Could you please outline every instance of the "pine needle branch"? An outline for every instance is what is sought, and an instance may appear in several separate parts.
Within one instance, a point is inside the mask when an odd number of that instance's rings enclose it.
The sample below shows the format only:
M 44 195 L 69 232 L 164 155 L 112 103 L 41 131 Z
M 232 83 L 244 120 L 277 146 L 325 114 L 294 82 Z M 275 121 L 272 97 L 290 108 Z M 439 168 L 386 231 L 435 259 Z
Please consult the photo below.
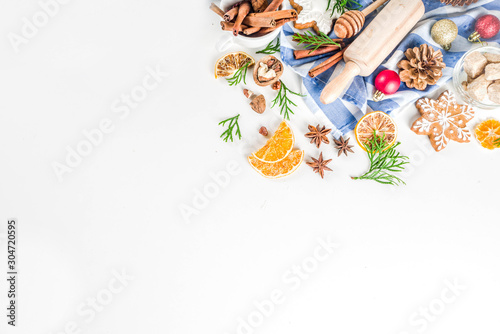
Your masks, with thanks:
M 229 81 L 228 82 L 230 86 L 236 85 L 240 83 L 243 79 L 243 81 L 246 85 L 246 76 L 248 68 L 250 64 L 250 62 L 247 62 L 247 63 L 237 70 L 231 78 L 225 80 Z
M 227 123 L 229 122 L 228 127 L 221 135 L 220 137 L 224 139 L 222 140 L 226 143 L 229 139 L 232 143 L 233 141 L 233 131 L 236 126 L 235 136 L 236 135 L 239 137 L 240 141 L 242 137 L 241 134 L 238 122 L 238 117 L 239 119 L 240 114 L 222 121 L 218 124 L 223 126 Z
M 298 43 L 298 45 L 305 44 L 306 48 L 310 49 L 314 51 L 323 46 L 333 45 L 338 46 L 340 50 L 343 47 L 339 43 L 332 39 L 324 33 L 320 32 L 320 35 L 316 35 L 310 32 L 311 31 L 306 31 L 305 34 L 297 34 L 299 33 L 294 34 L 292 39 Z
M 281 85 L 278 94 L 274 100 L 272 101 L 273 103 L 271 107 L 272 109 L 277 103 L 280 108 L 280 115 L 283 115 L 284 119 L 290 120 L 290 114 L 294 114 L 293 110 L 290 107 L 290 105 L 297 106 L 289 97 L 288 93 L 301 97 L 305 97 L 307 95 L 302 95 L 298 93 L 294 92 L 287 88 L 285 84 L 280 79 Z
M 345 13 L 348 10 L 357 10 L 361 8 L 361 4 L 354 0 L 337 0 L 333 5 L 331 11 L 331 16 L 333 16 L 333 14 L 337 12 L 341 15 Z M 331 0 L 328 0 L 327 9 L 326 8 L 327 12 L 330 8 L 331 4 Z
M 401 144 L 399 142 L 387 149 L 388 144 L 385 140 L 385 133 L 381 136 L 377 135 L 375 131 L 373 137 L 365 144 L 370 162 L 370 168 L 366 173 L 359 177 L 351 177 L 355 180 L 360 179 L 372 180 L 380 183 L 393 185 L 406 184 L 402 179 L 392 174 L 404 171 L 404 165 L 409 163 L 409 158 L 400 154 L 395 148 Z
M 500 148 L 500 138 L 497 138 L 494 142 L 494 144 L 495 146 Z
M 267 45 L 265 49 L 255 52 L 258 54 L 265 54 L 270 55 L 280 51 L 280 38 L 278 37 L 275 45 L 271 44 L 274 42 L 272 41 Z

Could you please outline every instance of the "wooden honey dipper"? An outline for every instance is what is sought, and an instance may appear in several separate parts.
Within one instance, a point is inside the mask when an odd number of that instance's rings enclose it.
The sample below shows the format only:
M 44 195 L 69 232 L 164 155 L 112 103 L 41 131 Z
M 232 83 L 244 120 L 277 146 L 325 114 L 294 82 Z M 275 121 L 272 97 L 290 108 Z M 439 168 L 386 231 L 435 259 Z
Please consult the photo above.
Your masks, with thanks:
M 376 0 L 370 5 L 362 11 L 354 10 L 349 11 L 341 15 L 337 20 L 334 26 L 334 31 L 337 37 L 342 38 L 350 38 L 354 36 L 359 33 L 363 26 L 365 22 L 365 17 L 379 7 L 384 4 L 387 0 Z

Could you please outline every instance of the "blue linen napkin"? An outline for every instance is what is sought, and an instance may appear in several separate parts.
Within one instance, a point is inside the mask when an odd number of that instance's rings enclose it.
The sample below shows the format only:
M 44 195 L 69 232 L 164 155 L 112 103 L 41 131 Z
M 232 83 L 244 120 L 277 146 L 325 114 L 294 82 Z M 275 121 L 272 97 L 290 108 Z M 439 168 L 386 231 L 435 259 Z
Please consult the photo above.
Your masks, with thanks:
M 345 64 L 343 61 L 313 79 L 308 76 L 308 71 L 329 57 L 322 55 L 299 60 L 294 59 L 293 50 L 302 47 L 297 47 L 297 43 L 292 41 L 292 35 L 300 30 L 293 29 L 293 24 L 284 26 L 280 34 L 282 60 L 303 78 L 303 85 L 306 91 L 305 103 L 318 119 L 322 123 L 331 127 L 333 136 L 337 137 L 353 130 L 358 120 L 371 110 L 379 110 L 392 114 L 396 113 L 402 107 L 435 90 L 446 83 L 452 76 L 454 66 L 466 51 L 478 46 L 466 40 L 473 31 L 476 19 L 487 14 L 492 14 L 500 18 L 500 0 L 481 0 L 469 6 L 457 7 L 442 4 L 439 0 L 423 0 L 426 12 L 410 33 L 406 36 L 398 46 L 369 77 L 356 77 L 343 96 L 332 103 L 327 105 L 322 104 L 319 99 L 321 92 L 327 83 L 341 71 Z M 402 82 L 399 91 L 393 95 L 387 96 L 380 102 L 373 101 L 374 81 L 376 75 L 386 68 L 398 72 L 397 64 L 404 56 L 405 50 L 427 43 L 436 50 L 441 49 L 446 67 L 443 71 L 443 75 L 436 85 L 429 86 L 423 91 L 410 89 Z M 458 36 L 452 44 L 450 51 L 445 51 L 431 38 L 430 33 L 433 24 L 437 21 L 446 18 L 454 21 L 458 28 Z M 500 33 L 493 38 L 485 41 L 490 45 L 497 45 L 500 41 Z M 376 11 L 367 17 L 365 27 L 375 17 Z M 371 0 L 357 0 L 364 7 L 370 4 Z M 332 30 L 330 38 L 337 38 Z

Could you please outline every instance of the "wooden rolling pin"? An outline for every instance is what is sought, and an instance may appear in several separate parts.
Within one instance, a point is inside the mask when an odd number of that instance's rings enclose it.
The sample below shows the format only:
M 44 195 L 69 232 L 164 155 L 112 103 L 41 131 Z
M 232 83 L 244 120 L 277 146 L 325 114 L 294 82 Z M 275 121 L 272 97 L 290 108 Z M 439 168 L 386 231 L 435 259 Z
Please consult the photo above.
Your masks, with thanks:
M 388 0 L 376 0 L 362 11 L 354 10 L 349 11 L 340 16 L 337 20 L 334 26 L 334 31 L 337 37 L 342 38 L 350 38 L 354 36 L 359 33 L 364 25 L 365 21 L 365 17 L 371 13 L 376 9 L 385 3 Z
M 340 74 L 326 85 L 321 94 L 320 99 L 322 103 L 327 104 L 336 100 L 344 91 L 346 87 L 356 75 L 369 76 L 397 46 L 416 24 L 423 15 L 425 11 L 425 7 L 421 0 L 391 0 L 366 28 L 349 46 L 344 53 L 345 68 Z

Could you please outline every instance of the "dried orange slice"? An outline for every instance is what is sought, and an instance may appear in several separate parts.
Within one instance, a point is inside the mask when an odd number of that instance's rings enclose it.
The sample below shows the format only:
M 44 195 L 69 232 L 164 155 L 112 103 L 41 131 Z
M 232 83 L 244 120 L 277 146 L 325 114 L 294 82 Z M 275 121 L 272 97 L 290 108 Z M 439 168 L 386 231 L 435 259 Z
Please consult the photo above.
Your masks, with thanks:
M 299 167 L 303 160 L 304 156 L 304 151 L 300 150 L 293 150 L 286 158 L 277 162 L 273 163 L 266 163 L 261 161 L 257 159 L 253 156 L 249 156 L 248 160 L 250 164 L 258 173 L 267 178 L 275 179 L 283 177 L 292 174 Z
M 252 154 L 255 158 L 263 162 L 270 163 L 278 162 L 286 157 L 292 150 L 295 143 L 294 135 L 291 128 L 289 126 L 286 121 L 283 121 L 273 135 L 262 148 Z
M 226 77 L 232 74 L 239 69 L 244 65 L 250 61 L 249 67 L 255 64 L 255 60 L 251 56 L 244 52 L 240 51 L 240 52 L 229 53 L 218 59 L 215 65 L 215 78 L 222 77 Z
M 397 136 L 397 125 L 389 115 L 381 111 L 375 111 L 370 113 L 369 113 L 362 117 L 357 124 L 354 131 L 356 139 L 361 147 L 366 151 L 365 143 L 368 143 L 373 137 L 374 131 L 379 136 L 384 136 L 385 140 L 388 144 L 386 150 L 395 143 Z
M 475 131 L 475 135 L 477 139 L 481 144 L 485 148 L 492 150 L 499 147 L 495 145 L 494 141 L 500 138 L 500 121 L 493 119 L 489 119 L 485 121 L 476 126 Z

